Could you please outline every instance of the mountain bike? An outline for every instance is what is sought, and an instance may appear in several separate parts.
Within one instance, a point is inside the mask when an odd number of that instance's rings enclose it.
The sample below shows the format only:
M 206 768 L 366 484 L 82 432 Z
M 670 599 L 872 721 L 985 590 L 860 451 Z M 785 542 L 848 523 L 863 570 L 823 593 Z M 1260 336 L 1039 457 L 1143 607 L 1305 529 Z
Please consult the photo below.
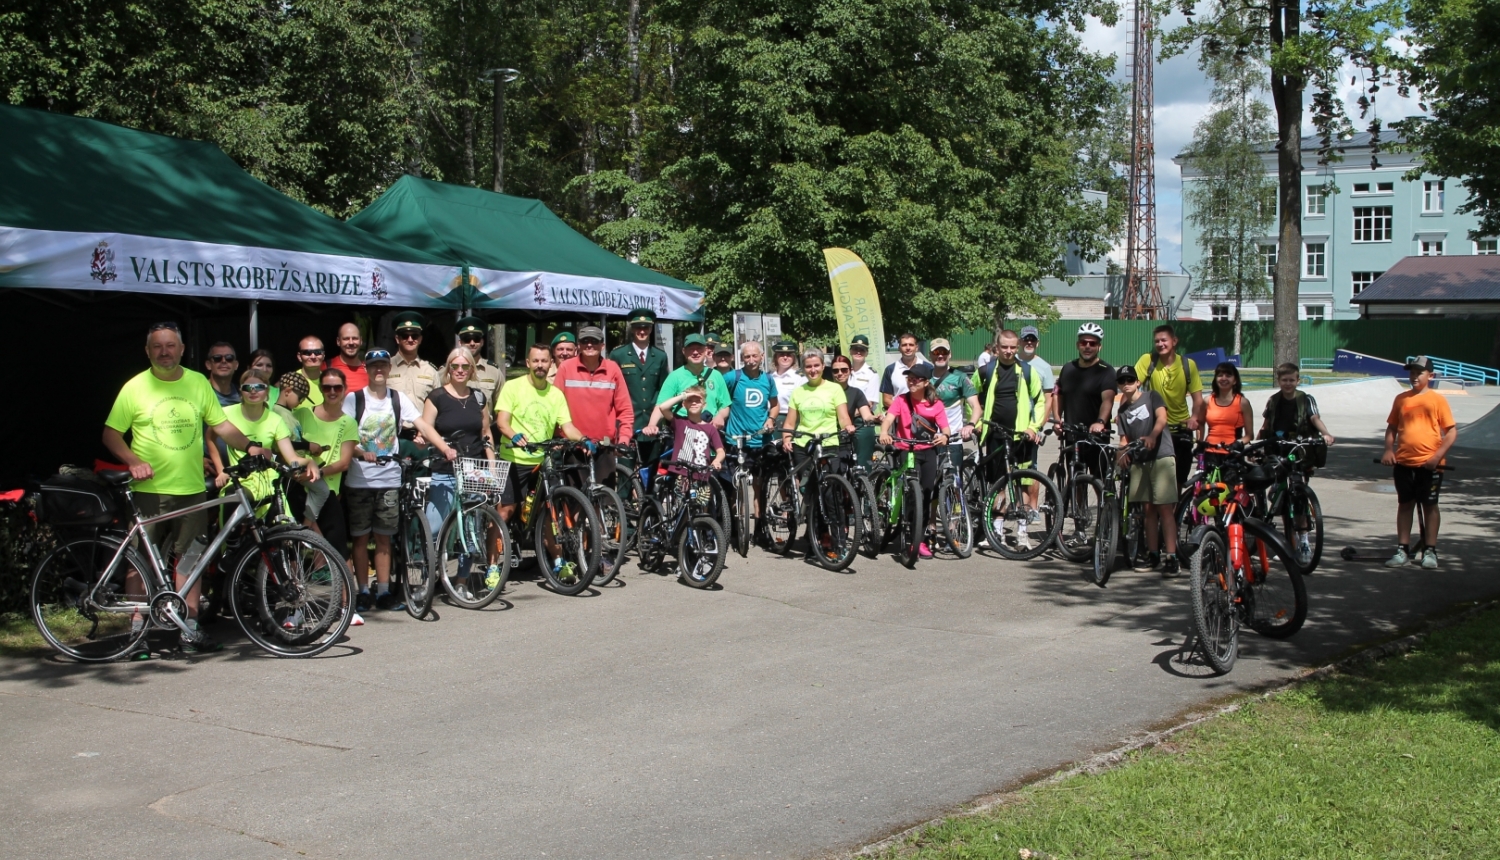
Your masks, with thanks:
M 1235 443 L 1220 470 L 1221 481 L 1215 482 L 1201 504 L 1211 515 L 1209 521 L 1197 527 L 1188 540 L 1192 546 L 1191 581 L 1192 616 L 1200 652 L 1218 675 L 1230 672 L 1237 658 L 1240 626 L 1247 626 L 1270 638 L 1288 638 L 1301 629 L 1307 614 L 1307 598 L 1304 582 L 1292 550 L 1266 522 L 1247 515 L 1254 502 L 1254 491 L 1273 482 L 1264 462 L 1254 459 L 1265 443 L 1258 442 L 1247 444 Z M 1279 572 L 1270 565 L 1272 556 L 1282 561 Z
M 711 514 L 712 486 L 718 480 L 709 470 L 685 467 L 686 474 L 678 475 L 667 491 L 656 498 L 644 499 L 637 534 L 637 551 L 642 569 L 651 572 L 661 571 L 668 554 L 675 555 L 678 578 L 690 587 L 707 588 L 716 582 L 723 569 L 729 551 L 728 540 L 721 523 Z
M 987 464 L 994 459 L 1000 459 L 1001 476 L 985 487 L 977 513 L 989 548 L 1009 560 L 1028 560 L 1038 557 L 1051 546 L 1062 526 L 1058 489 L 1049 478 L 1034 468 L 1018 468 L 1013 465 L 1016 455 L 1015 447 L 1023 435 L 986 419 L 993 432 L 1002 433 L 1008 442 L 979 457 L 975 465 L 975 475 L 982 475 Z M 1037 481 L 1041 486 L 1036 507 L 1031 506 L 1027 497 L 1027 485 Z M 1040 524 L 1043 530 L 1040 535 L 1028 534 L 1031 524 Z
M 765 433 L 735 435 L 727 438 L 733 452 L 730 456 L 733 464 L 728 472 L 734 511 L 732 538 L 735 549 L 742 557 L 748 557 L 749 548 L 753 541 L 756 523 L 754 474 L 750 467 L 747 453 L 749 441 L 756 438 L 765 438 Z
M 624 503 L 615 489 L 599 482 L 596 467 L 598 451 L 583 450 L 584 462 L 568 467 L 580 473 L 587 472 L 582 477 L 583 489 L 593 505 L 593 509 L 599 524 L 601 541 L 599 569 L 591 584 L 605 587 L 616 578 L 634 537 L 630 533 L 635 523 L 628 519 Z M 613 447 L 608 439 L 598 443 L 600 448 Z
M 1114 569 L 1121 549 L 1121 535 L 1124 535 L 1123 550 L 1127 563 L 1139 554 L 1144 530 L 1144 503 L 1129 503 L 1130 471 L 1128 467 L 1121 469 L 1117 466 L 1116 459 L 1119 449 L 1096 436 L 1078 441 L 1080 446 L 1097 450 L 1104 466 L 1104 475 L 1100 482 L 1102 488 L 1098 504 L 1091 562 L 1093 583 L 1104 588 Z M 1145 450 L 1145 441 L 1139 440 L 1125 445 L 1126 456 L 1135 457 Z
M 935 527 L 937 539 L 930 548 L 935 552 L 940 551 L 949 552 L 962 559 L 972 556 L 975 544 L 975 528 L 959 467 L 955 465 L 949 452 L 945 446 L 938 450 L 938 478 L 935 501 Z
M 1049 468 L 1048 475 L 1061 492 L 1063 526 L 1059 529 L 1056 545 L 1064 559 L 1074 562 L 1090 561 L 1094 553 L 1095 533 L 1099 525 L 1097 514 L 1105 488 L 1102 480 L 1090 473 L 1082 455 L 1082 451 L 1094 451 L 1098 448 L 1082 445 L 1086 440 L 1095 439 L 1088 431 L 1088 424 L 1065 424 L 1058 429 L 1061 457 Z M 1107 441 L 1108 433 L 1101 436 Z
M 768 476 L 766 485 L 768 506 L 763 508 L 774 548 L 786 555 L 790 553 L 799 522 L 807 523 L 808 552 L 819 565 L 830 571 L 841 571 L 849 566 L 860 544 L 861 527 L 859 506 L 853 486 L 847 478 L 837 473 L 837 452 L 829 453 L 822 444 L 828 438 L 841 437 L 840 433 L 817 434 L 799 430 L 784 431 L 809 440 L 806 450 L 807 457 L 801 464 L 788 469 L 780 465 Z
M 392 543 L 391 573 L 400 580 L 406 611 L 414 618 L 420 620 L 429 613 L 436 591 L 434 572 L 435 543 L 425 512 L 427 491 L 430 486 L 430 477 L 419 476 L 418 471 L 429 468 L 433 457 L 397 457 L 401 467 L 401 484 L 399 492 L 397 533 Z M 392 461 L 391 457 L 377 457 L 376 464 Z
M 229 572 L 227 591 L 230 611 L 252 643 L 277 656 L 308 657 L 322 653 L 343 637 L 352 619 L 354 580 L 338 551 L 317 533 L 297 525 L 265 526 L 254 513 L 264 500 L 257 501 L 242 483 L 254 473 L 273 469 L 288 477 L 300 470 L 276 465 L 262 456 L 247 456 L 225 470 L 233 490 L 211 500 L 154 517 L 142 517 L 130 489 L 129 471 L 102 472 L 100 477 L 111 492 L 101 491 L 94 501 L 103 510 L 123 509 L 129 528 L 62 540 L 35 568 L 30 587 L 30 611 L 41 635 L 58 651 L 77 660 L 95 662 L 115 660 L 137 651 L 151 629 L 176 630 L 190 639 L 201 635 L 189 627 L 187 596 L 226 546 L 231 550 L 223 568 Z M 155 524 L 218 508 L 230 509 L 227 519 L 176 589 L 167 555 L 147 536 L 146 529 Z
M 1268 522 L 1280 522 L 1286 542 L 1296 553 L 1295 561 L 1304 576 L 1313 572 L 1319 564 L 1324 546 L 1324 519 L 1317 495 L 1309 485 L 1309 469 L 1320 464 L 1326 456 L 1326 442 L 1319 436 L 1289 440 L 1273 441 L 1276 455 L 1285 459 L 1288 467 L 1274 485 L 1260 495 L 1264 500 L 1264 507 L 1258 507 L 1257 515 Z
M 886 453 L 891 467 L 881 472 L 881 481 L 877 488 L 877 506 L 883 527 L 883 545 L 891 547 L 896 560 L 913 570 L 920 556 L 920 546 L 925 538 L 926 506 L 913 451 L 883 445 L 879 448 Z M 930 444 L 923 440 L 893 438 L 893 442 L 909 445 Z
M 543 453 L 543 461 L 532 468 L 531 491 L 519 506 L 518 529 L 532 528 L 536 558 L 551 591 L 567 596 L 574 596 L 587 590 L 599 573 L 604 544 L 600 520 L 589 497 L 582 491 L 567 484 L 563 459 L 568 452 L 577 449 L 587 450 L 588 444 L 564 439 L 551 439 L 527 444 L 526 451 Z

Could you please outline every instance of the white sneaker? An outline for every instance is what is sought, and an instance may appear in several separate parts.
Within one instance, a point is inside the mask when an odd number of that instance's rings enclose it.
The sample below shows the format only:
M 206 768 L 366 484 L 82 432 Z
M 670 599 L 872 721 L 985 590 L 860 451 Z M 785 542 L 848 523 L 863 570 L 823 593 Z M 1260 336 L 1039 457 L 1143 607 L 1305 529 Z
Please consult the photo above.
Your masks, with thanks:
M 1394 555 L 1383 563 L 1385 567 L 1392 568 L 1398 568 L 1406 566 L 1410 560 L 1405 550 L 1398 547 Z
M 1004 531 L 1004 519 L 1000 517 L 995 517 L 992 522 L 994 532 L 997 536 L 1001 536 L 1003 539 Z
M 1033 545 L 1029 537 L 1025 531 L 1021 529 L 1016 536 L 1016 546 L 1018 550 L 1027 551 L 1032 549 Z
M 363 626 L 365 623 L 361 615 L 357 612 L 353 614 L 350 624 L 351 627 Z
M 302 625 L 304 616 L 303 610 L 299 607 L 283 621 L 282 628 L 288 630 L 292 630 Z
M 1422 569 L 1431 570 L 1436 570 L 1438 567 L 1438 560 L 1435 548 L 1427 547 L 1422 551 L 1420 565 Z

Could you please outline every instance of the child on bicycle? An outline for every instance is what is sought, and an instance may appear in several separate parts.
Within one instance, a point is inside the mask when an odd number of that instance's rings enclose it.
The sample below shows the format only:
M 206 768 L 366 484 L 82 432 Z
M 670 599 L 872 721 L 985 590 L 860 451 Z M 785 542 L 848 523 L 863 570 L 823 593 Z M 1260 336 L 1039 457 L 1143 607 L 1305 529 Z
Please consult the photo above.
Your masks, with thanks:
M 919 481 L 929 513 L 928 523 L 936 523 L 935 511 L 937 472 L 937 450 L 946 450 L 950 431 L 946 407 L 938 397 L 932 384 L 933 367 L 925 363 L 918 363 L 906 372 L 907 392 L 894 396 L 882 420 L 879 441 L 884 445 L 893 445 L 892 427 L 906 439 L 922 440 L 922 448 L 906 442 L 895 443 L 898 450 L 913 452 Z M 921 558 L 932 558 L 929 540 L 924 539 L 917 550 Z
M 716 471 L 722 467 L 726 454 L 722 436 L 710 417 L 705 414 L 706 392 L 701 386 L 691 386 L 678 395 L 667 399 L 656 406 L 649 422 L 654 427 L 661 419 L 663 414 L 671 412 L 680 402 L 686 412 L 685 416 L 673 415 L 674 440 L 672 462 L 666 469 L 672 474 L 683 475 L 709 470 Z
M 1388 418 L 1381 463 L 1394 468 L 1394 482 L 1398 497 L 1398 549 L 1384 565 L 1395 569 L 1416 561 L 1425 570 L 1437 569 L 1436 541 L 1440 522 L 1438 503 L 1445 455 L 1456 442 L 1457 428 L 1447 399 L 1430 388 L 1434 363 L 1426 356 L 1417 356 L 1406 364 L 1412 388 L 1396 396 Z M 1423 507 L 1423 542 L 1413 550 L 1410 545 L 1412 518 L 1417 503 Z

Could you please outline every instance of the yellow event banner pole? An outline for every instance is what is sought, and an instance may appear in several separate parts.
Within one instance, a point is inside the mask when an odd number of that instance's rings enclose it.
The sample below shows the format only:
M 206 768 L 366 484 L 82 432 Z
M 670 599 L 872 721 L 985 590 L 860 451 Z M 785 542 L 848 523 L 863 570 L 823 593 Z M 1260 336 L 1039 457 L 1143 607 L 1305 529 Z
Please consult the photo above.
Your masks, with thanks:
M 836 317 L 838 321 L 840 346 L 847 356 L 852 337 L 862 334 L 869 338 L 870 348 L 867 364 L 878 372 L 883 370 L 885 362 L 885 340 L 882 315 L 877 290 L 868 266 L 859 256 L 848 250 L 840 248 L 830 248 L 823 251 L 830 278 Z

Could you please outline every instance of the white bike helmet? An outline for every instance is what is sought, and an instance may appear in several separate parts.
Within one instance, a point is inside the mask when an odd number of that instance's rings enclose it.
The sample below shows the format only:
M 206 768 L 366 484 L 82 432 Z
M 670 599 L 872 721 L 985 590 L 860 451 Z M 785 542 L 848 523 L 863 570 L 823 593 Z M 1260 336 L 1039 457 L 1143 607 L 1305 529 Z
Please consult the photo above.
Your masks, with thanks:
M 1092 322 L 1085 322 L 1078 328 L 1078 336 L 1090 335 L 1102 340 L 1104 336 L 1104 330 L 1099 324 Z

